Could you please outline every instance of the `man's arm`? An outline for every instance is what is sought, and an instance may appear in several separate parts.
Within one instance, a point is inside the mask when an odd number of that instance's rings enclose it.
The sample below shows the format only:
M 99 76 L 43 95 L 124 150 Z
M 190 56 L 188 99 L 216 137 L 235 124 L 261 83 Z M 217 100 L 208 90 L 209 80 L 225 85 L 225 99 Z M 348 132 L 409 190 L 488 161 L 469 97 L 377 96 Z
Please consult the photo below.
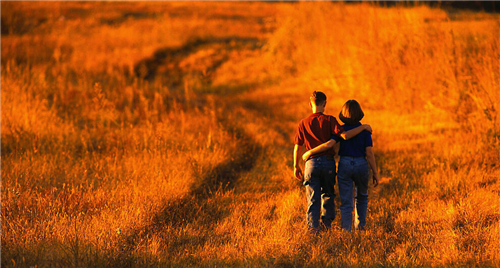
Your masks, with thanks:
M 305 162 L 311 155 L 315 155 L 319 153 L 327 151 L 333 148 L 336 143 L 337 142 L 333 139 L 330 139 L 329 141 L 322 144 L 306 152 L 302 157 L 302 158 Z
M 302 148 L 302 145 L 295 144 L 294 149 L 293 158 L 294 171 L 294 175 L 297 179 L 302 181 L 303 179 L 303 174 L 299 164 L 300 160 L 299 156 L 300 156 Z
M 355 128 L 348 131 L 345 131 L 339 135 L 339 136 L 345 140 L 347 140 L 357 135 L 363 131 L 366 130 L 372 133 L 372 129 L 370 125 L 365 124 Z

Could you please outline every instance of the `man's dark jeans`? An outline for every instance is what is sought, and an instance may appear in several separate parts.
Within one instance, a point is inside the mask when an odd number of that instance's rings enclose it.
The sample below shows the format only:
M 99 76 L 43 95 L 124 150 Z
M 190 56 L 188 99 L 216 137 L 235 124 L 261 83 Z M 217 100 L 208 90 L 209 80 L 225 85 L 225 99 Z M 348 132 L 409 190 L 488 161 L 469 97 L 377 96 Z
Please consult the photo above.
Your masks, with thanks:
M 320 218 L 325 228 L 329 228 L 335 217 L 335 207 L 334 200 L 335 196 L 334 192 L 334 188 L 336 176 L 336 166 L 333 156 L 320 156 L 307 160 L 305 165 L 304 180 L 304 184 L 306 188 L 306 194 L 308 203 L 307 216 L 307 220 L 309 232 L 314 233 L 318 232 L 320 228 Z

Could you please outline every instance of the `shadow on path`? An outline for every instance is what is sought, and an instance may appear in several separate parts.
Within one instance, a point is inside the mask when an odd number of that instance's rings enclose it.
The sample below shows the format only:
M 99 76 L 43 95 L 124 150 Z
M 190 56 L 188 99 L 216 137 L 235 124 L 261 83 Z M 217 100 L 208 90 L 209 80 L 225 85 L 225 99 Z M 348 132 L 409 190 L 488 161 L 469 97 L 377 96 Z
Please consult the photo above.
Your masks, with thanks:
M 234 189 L 242 173 L 251 170 L 254 166 L 262 150 L 260 146 L 240 128 L 236 126 L 228 119 L 219 119 L 220 124 L 225 126 L 226 131 L 238 141 L 238 147 L 232 154 L 231 160 L 218 165 L 199 178 L 195 179 L 190 191 L 185 197 L 179 199 L 166 201 L 159 211 L 151 217 L 147 223 L 124 236 L 121 242 L 121 257 L 114 259 L 116 266 L 132 266 L 138 263 L 133 252 L 139 245 L 140 241 L 145 241 L 154 234 L 162 236 L 162 240 L 166 241 L 164 246 L 168 248 L 167 252 L 175 252 L 189 245 L 199 246 L 205 244 L 208 237 L 214 234 L 206 235 L 218 225 L 216 223 L 230 215 L 231 211 L 230 206 L 225 206 L 217 195 Z M 204 227 L 194 237 L 181 232 L 188 226 Z M 228 204 L 235 201 L 231 199 Z
M 256 50 L 262 47 L 263 42 L 256 38 L 246 38 L 232 37 L 197 39 L 193 40 L 180 47 L 174 48 L 163 48 L 156 51 L 152 57 L 141 60 L 134 67 L 135 76 L 147 80 L 153 80 L 157 77 L 164 79 L 167 86 L 172 87 L 176 87 L 182 85 L 183 77 L 188 74 L 194 74 L 201 77 L 206 77 L 210 81 L 209 75 L 229 59 L 231 53 L 235 50 Z

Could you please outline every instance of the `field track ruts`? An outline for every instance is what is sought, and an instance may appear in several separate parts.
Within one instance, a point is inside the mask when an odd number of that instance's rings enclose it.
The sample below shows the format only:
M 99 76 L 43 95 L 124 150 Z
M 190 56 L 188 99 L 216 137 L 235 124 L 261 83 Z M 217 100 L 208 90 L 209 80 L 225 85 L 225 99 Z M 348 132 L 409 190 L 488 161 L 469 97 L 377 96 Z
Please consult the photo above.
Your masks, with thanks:
M 257 143 L 245 131 L 232 120 L 224 117 L 237 103 L 221 99 L 220 103 L 225 103 L 221 114 L 217 115 L 217 120 L 228 134 L 236 138 L 238 145 L 231 154 L 231 159 L 214 167 L 205 175 L 195 179 L 188 194 L 179 199 L 166 201 L 155 214 L 150 216 L 148 221 L 139 228 L 134 229 L 127 235 L 122 238 L 122 256 L 115 258 L 118 266 L 131 265 L 135 262 L 130 257 L 137 246 L 137 241 L 143 241 L 154 234 L 167 232 L 194 224 L 203 226 L 203 230 L 195 240 L 199 243 L 206 243 L 207 232 L 216 227 L 217 222 L 223 219 L 231 213 L 230 208 L 220 205 L 214 195 L 227 193 L 236 187 L 243 172 L 250 171 L 254 166 L 263 148 Z M 170 251 L 174 251 L 178 244 L 169 242 Z M 184 241 L 178 241 L 178 243 L 192 243 Z M 231 203 L 237 201 L 231 199 Z

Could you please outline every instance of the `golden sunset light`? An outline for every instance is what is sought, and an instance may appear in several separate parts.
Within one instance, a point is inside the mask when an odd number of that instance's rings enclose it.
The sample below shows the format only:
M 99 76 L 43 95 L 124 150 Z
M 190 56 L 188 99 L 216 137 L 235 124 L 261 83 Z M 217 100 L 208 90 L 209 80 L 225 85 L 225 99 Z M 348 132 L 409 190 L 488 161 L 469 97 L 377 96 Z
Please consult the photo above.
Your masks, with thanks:
M 122 2 L 66 1 L 1 1 L 1 267 L 500 267 L 500 5 L 484 2 L 344 2 L 130 1 Z

